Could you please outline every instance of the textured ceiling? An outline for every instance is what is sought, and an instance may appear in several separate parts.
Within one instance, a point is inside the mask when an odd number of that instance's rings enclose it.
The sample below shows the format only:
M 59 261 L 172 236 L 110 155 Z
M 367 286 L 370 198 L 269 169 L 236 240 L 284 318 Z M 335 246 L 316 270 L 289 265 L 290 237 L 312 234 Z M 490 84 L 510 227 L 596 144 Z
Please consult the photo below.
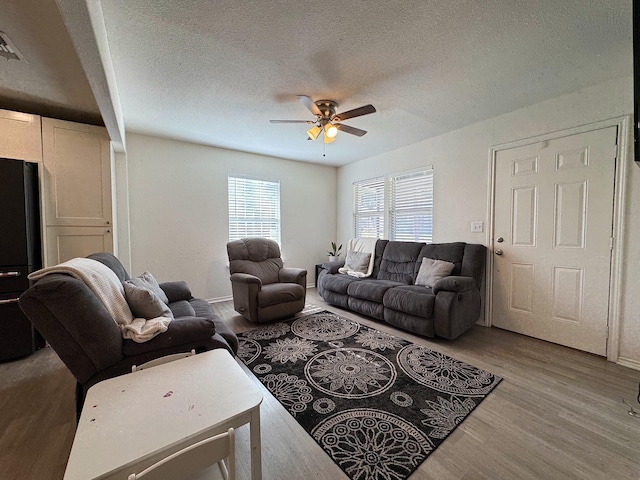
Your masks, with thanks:
M 226 0 L 85 0 L 100 7 L 108 41 L 101 50 L 111 61 L 126 130 L 304 161 L 341 165 L 394 149 L 522 107 L 632 73 L 631 1 L 538 0 L 448 1 L 407 0 L 395 2 L 325 0 L 321 3 L 297 0 L 266 1 Z M 305 124 L 269 124 L 269 119 L 314 119 L 295 96 L 299 94 L 338 101 L 338 112 L 372 103 L 378 112 L 344 122 L 370 132 L 360 138 L 340 132 L 336 141 L 325 148 L 321 141 L 306 141 Z M 49 88 L 68 91 L 75 80 L 57 71 Z M 77 109 L 82 110 L 86 87 L 86 82 L 78 87 Z M 68 6 L 84 0 L 56 0 Z M 23 3 L 50 3 L 54 0 L 27 0 Z M 73 105 L 76 87 L 68 101 Z
M 12 42 L 23 56 L 25 61 L 8 60 L 0 56 L 0 108 L 38 114 L 51 117 L 87 123 L 101 124 L 102 120 L 93 94 L 54 0 L 22 0 L 18 1 L 4 0 L 0 2 L 2 8 L 0 12 L 0 30 L 8 35 Z

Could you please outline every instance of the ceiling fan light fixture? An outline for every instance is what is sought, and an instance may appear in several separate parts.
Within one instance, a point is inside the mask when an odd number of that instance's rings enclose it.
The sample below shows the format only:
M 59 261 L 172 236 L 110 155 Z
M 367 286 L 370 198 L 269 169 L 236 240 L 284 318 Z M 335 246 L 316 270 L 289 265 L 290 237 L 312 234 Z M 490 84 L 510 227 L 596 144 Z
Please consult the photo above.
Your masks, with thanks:
M 325 137 L 327 137 L 331 139 L 335 138 L 338 132 L 338 128 L 334 125 L 328 122 L 325 126 Z
M 327 144 L 333 143 L 335 140 L 336 139 L 334 135 L 334 137 L 328 137 L 325 132 L 324 139 L 324 143 Z
M 321 127 L 320 127 L 316 125 L 310 129 L 306 132 L 308 136 L 311 140 L 315 141 L 319 135 L 322 131 Z
M 337 103 L 332 100 L 320 100 L 314 101 L 309 97 L 305 95 L 298 95 L 298 98 L 304 105 L 315 117 L 313 121 L 309 120 L 270 120 L 271 123 L 305 123 L 313 126 L 306 131 L 308 140 L 316 141 L 319 136 L 323 134 L 323 143 L 326 145 L 334 142 L 339 130 L 345 133 L 361 137 L 367 133 L 366 131 L 358 128 L 347 125 L 341 122 L 349 119 L 369 114 L 376 112 L 376 109 L 370 104 L 336 114 Z

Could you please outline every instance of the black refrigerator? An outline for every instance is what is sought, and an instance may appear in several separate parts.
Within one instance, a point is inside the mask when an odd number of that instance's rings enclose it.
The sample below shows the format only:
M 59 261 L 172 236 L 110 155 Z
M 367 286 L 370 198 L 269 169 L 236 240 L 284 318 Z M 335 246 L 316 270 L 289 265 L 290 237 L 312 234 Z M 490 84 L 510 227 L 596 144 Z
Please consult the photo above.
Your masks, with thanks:
M 20 309 L 17 298 L 30 286 L 28 274 L 41 268 L 42 264 L 39 199 L 38 164 L 10 159 L 0 158 L 0 361 L 10 360 L 30 354 L 44 346 L 44 341 Z

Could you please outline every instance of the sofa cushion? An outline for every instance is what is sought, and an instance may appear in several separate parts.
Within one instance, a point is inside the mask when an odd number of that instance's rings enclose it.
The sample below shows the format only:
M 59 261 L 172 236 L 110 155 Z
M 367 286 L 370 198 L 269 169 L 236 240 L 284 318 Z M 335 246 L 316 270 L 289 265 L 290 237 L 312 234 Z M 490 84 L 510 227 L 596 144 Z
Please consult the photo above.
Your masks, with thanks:
M 486 246 L 479 244 L 466 244 L 464 250 L 464 256 L 460 275 L 474 278 L 479 288 L 483 283 L 486 258 Z
M 328 290 L 324 290 L 322 297 L 327 303 L 348 309 L 349 307 L 349 301 L 350 297 L 345 293 L 339 293 L 332 291 Z
M 206 315 L 199 315 L 195 310 L 190 301 L 182 300 L 180 301 L 172 302 L 168 305 L 173 314 L 175 318 L 191 316 L 197 316 L 210 317 L 210 314 Z
M 335 274 L 331 275 L 325 275 L 322 279 L 322 287 L 326 290 L 342 294 L 347 294 L 348 287 L 353 281 L 361 281 L 355 277 L 344 274 Z
M 347 292 L 350 297 L 374 302 L 382 304 L 385 293 L 388 289 L 398 286 L 404 285 L 403 283 L 387 280 L 368 280 L 366 279 L 361 281 L 352 283 L 348 286 Z
M 199 317 L 212 318 L 216 319 L 217 317 L 211 304 L 206 300 L 199 298 L 192 298 L 187 302 L 189 306 L 193 311 L 195 316 Z
M 379 273 L 382 260 L 382 256 L 385 248 L 389 241 L 388 240 L 378 239 L 376 243 L 375 251 L 374 256 L 375 254 L 373 270 L 372 274 L 370 278 L 378 278 Z
M 169 301 L 165 293 L 160 287 L 157 281 L 153 275 L 150 272 L 146 271 L 143 274 L 137 277 L 134 277 L 126 281 L 127 282 L 140 287 L 146 288 L 152 291 L 160 300 L 168 305 Z
M 383 305 L 387 308 L 393 310 L 410 314 L 414 316 L 425 318 L 431 318 L 433 314 L 433 310 L 435 302 L 435 296 L 430 288 L 425 288 L 424 286 L 412 285 L 410 286 L 401 286 L 390 289 L 385 293 L 383 300 Z
M 301 285 L 292 283 L 275 283 L 273 284 L 263 285 L 261 290 L 258 293 L 257 299 L 259 308 L 269 307 L 275 305 L 299 300 L 305 298 L 305 290 Z
M 420 268 L 416 277 L 415 284 L 432 288 L 437 281 L 447 276 L 449 276 L 455 266 L 453 263 L 440 260 L 436 260 L 426 257 L 422 258 L 422 259 Z
M 415 266 L 415 274 L 416 276 L 421 265 L 422 258 L 426 257 L 437 260 L 441 260 L 453 263 L 454 267 L 450 275 L 461 275 L 462 263 L 466 244 L 463 242 L 451 242 L 453 243 L 430 244 L 425 245 L 421 250 L 418 257 L 418 261 Z
M 348 308 L 353 311 L 367 316 L 381 320 L 384 320 L 384 306 L 379 303 L 352 297 L 348 297 Z
M 169 323 L 167 331 L 158 335 L 145 343 L 138 343 L 127 339 L 123 341 L 123 352 L 125 356 L 132 356 L 147 352 L 173 347 L 173 346 L 201 340 L 206 340 L 213 336 L 216 332 L 214 320 L 209 318 L 193 317 L 181 317 L 175 319 Z
M 347 252 L 347 254 L 345 263 L 344 268 L 357 272 L 364 274 L 366 274 L 368 270 L 371 257 L 371 253 L 363 252 L 359 252 L 351 250 Z
M 98 261 L 102 263 L 111 269 L 117 275 L 122 283 L 130 278 L 127 271 L 117 257 L 110 253 L 104 252 L 100 252 L 89 255 L 87 258 Z
M 175 302 L 181 300 L 189 300 L 193 297 L 189 287 L 186 282 L 182 281 L 172 281 L 170 282 L 164 282 L 159 284 L 160 288 L 163 290 L 167 297 L 169 302 L 167 303 Z
M 435 318 L 426 318 L 409 314 L 384 307 L 384 318 L 385 322 L 396 327 L 427 337 L 435 337 Z
M 425 244 L 420 242 L 389 241 L 383 252 L 380 270 L 377 279 L 390 280 L 409 285 L 413 284 L 417 272 L 416 263 L 420 253 Z
M 167 317 L 173 319 L 173 315 L 167 304 L 161 301 L 160 298 L 149 289 L 137 286 L 129 282 L 123 284 L 126 300 L 133 314 L 137 318 L 151 319 L 159 317 Z

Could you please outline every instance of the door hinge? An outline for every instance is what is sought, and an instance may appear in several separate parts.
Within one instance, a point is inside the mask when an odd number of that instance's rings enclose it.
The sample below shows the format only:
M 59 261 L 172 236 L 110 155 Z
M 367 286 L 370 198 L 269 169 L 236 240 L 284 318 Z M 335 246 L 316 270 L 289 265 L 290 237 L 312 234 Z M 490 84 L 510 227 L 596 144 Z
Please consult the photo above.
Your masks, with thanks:
M 614 147 L 614 159 L 617 159 L 618 157 L 618 144 L 615 144 Z
M 613 250 L 614 246 L 614 237 L 610 237 L 610 250 Z

